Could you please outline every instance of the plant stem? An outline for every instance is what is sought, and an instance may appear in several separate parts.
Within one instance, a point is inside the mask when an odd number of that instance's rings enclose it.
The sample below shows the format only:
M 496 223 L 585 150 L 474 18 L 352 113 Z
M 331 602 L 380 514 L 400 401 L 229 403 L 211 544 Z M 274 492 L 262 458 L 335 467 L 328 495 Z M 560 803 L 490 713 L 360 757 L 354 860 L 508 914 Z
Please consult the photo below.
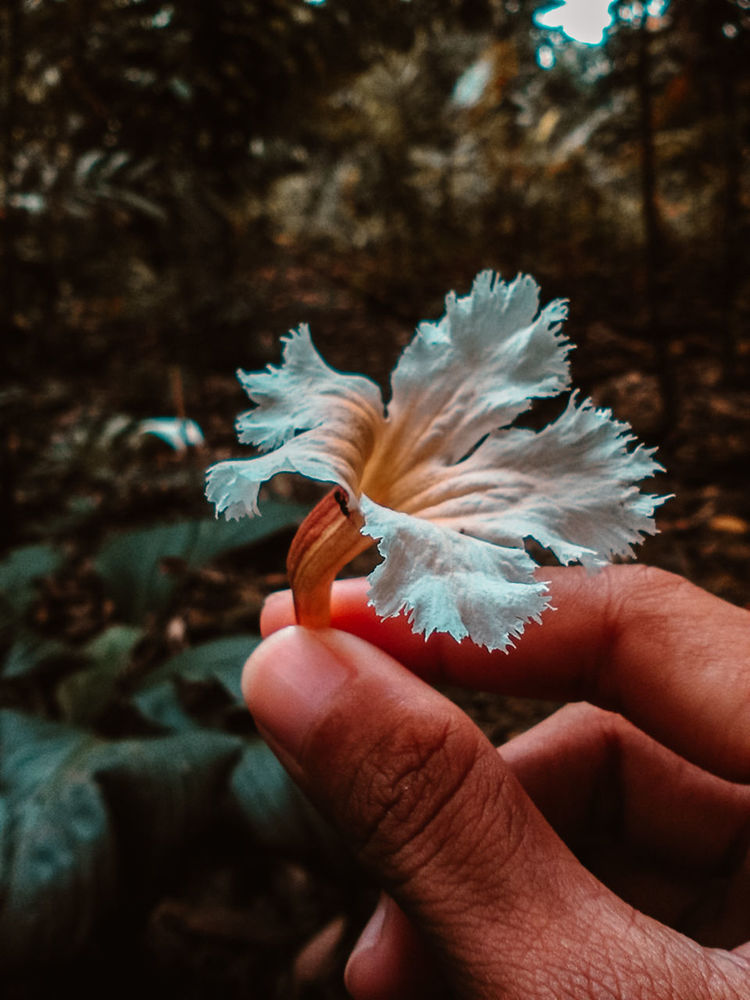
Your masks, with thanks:
M 287 569 L 294 600 L 295 611 L 298 624 L 312 628 L 324 628 L 330 625 L 330 596 L 332 584 L 337 574 L 350 560 L 373 544 L 373 539 L 361 533 L 364 521 L 360 513 L 349 508 L 346 492 L 338 487 L 327 494 L 313 509 L 300 526 L 291 544 L 287 559 Z

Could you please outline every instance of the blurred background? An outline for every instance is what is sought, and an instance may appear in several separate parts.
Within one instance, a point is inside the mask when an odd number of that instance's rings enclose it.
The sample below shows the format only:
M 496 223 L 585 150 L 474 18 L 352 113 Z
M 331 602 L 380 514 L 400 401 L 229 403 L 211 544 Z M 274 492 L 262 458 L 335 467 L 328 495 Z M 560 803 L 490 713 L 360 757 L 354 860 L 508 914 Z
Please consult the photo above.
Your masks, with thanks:
M 446 291 L 465 294 L 479 269 L 532 273 L 545 298 L 570 297 L 574 382 L 655 446 L 667 470 L 653 489 L 676 494 L 660 513 L 661 533 L 638 554 L 742 606 L 750 603 L 750 252 L 750 0 L 565 0 L 173 0 L 3 0 L 0 21 L 0 965 L 9 997 L 46 996 L 52 980 L 86 996 L 179 989 L 184 996 L 341 997 L 340 963 L 375 896 L 259 743 L 239 701 L 238 668 L 257 639 L 257 615 L 264 594 L 283 585 L 285 549 L 308 499 L 292 481 L 276 480 L 260 522 L 214 523 L 202 493 L 205 466 L 243 451 L 234 440 L 233 419 L 247 404 L 232 373 L 279 360 L 279 335 L 305 321 L 329 363 L 386 381 L 417 321 L 440 317 Z M 498 743 L 540 718 L 551 706 L 451 692 Z

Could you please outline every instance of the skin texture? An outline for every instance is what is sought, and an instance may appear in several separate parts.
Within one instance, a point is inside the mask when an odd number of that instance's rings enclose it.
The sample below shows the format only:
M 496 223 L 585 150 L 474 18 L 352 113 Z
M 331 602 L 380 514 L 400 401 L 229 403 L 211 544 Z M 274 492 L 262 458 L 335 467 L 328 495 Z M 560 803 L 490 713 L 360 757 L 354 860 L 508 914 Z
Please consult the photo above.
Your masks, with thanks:
M 645 567 L 616 566 L 593 577 L 575 569 L 545 570 L 554 608 L 506 656 L 435 635 L 426 643 L 400 618 L 381 623 L 367 606 L 365 581 L 344 581 L 334 588 L 331 629 L 294 628 L 290 594 L 273 595 L 265 607 L 261 627 L 268 637 L 246 664 L 242 687 L 256 723 L 294 778 L 345 837 L 355 855 L 383 887 L 384 896 L 349 961 L 345 981 L 354 1000 L 442 996 L 523 1000 L 737 1000 L 750 997 L 750 751 L 750 613 L 711 596 L 678 577 Z M 570 702 L 553 716 L 497 751 L 459 709 L 430 686 L 437 682 Z

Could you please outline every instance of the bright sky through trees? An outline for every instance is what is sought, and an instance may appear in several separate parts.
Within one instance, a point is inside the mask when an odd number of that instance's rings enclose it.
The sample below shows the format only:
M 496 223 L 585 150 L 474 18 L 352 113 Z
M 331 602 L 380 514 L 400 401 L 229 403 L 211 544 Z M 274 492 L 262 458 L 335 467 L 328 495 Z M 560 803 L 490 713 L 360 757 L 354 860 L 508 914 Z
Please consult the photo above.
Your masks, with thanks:
M 541 8 L 534 13 L 534 22 L 541 27 L 559 29 L 567 36 L 584 44 L 599 45 L 605 40 L 607 30 L 614 22 L 614 14 L 612 8 L 616 7 L 615 0 L 557 0 L 552 4 Z M 651 0 L 647 3 L 635 2 L 627 6 L 621 15 L 630 18 L 643 16 L 644 11 L 648 16 L 659 17 L 664 13 L 669 4 L 669 0 Z
M 613 23 L 613 16 L 610 12 L 611 0 L 562 0 L 562 2 L 538 10 L 534 15 L 535 22 L 541 27 L 560 28 L 568 36 L 578 41 L 594 45 L 601 44 L 605 37 L 606 29 Z

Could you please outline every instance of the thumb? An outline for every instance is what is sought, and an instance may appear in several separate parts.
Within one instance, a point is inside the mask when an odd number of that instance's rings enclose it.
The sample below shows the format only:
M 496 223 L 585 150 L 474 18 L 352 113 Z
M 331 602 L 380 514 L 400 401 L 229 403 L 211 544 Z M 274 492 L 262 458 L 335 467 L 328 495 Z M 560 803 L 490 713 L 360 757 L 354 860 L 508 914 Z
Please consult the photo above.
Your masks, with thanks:
M 259 728 L 294 777 L 416 927 L 441 961 L 457 996 L 525 998 L 559 995 L 590 996 L 581 983 L 632 972 L 633 955 L 653 953 L 656 932 L 673 933 L 635 913 L 583 869 L 539 814 L 493 746 L 456 706 L 377 648 L 348 633 L 291 627 L 274 634 L 257 648 L 246 665 L 242 689 Z M 654 990 L 653 997 L 674 995 Z

